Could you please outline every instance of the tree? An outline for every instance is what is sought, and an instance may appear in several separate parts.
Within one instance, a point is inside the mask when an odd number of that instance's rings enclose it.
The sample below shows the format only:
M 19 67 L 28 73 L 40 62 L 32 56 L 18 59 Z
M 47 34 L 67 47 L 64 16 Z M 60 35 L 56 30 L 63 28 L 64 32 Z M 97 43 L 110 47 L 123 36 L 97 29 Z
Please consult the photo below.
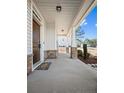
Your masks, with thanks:
M 83 43 L 81 40 L 77 39 L 76 38 L 77 47 L 81 47 L 81 43 L 82 45 Z
M 82 29 L 80 25 L 76 30 L 76 40 L 81 43 L 82 43 L 82 39 L 84 38 L 84 34 L 85 34 L 83 29 Z
M 97 45 L 97 39 L 92 39 L 91 42 L 91 47 L 96 47 Z
M 97 45 L 97 39 L 85 39 L 84 42 L 85 44 L 89 44 L 87 45 L 91 47 L 96 47 Z

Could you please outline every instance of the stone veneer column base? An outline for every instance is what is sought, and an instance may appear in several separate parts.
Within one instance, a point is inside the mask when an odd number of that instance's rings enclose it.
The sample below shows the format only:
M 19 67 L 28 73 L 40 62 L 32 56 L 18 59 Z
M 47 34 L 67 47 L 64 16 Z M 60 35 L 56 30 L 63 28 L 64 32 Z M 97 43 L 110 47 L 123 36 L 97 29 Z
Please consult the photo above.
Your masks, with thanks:
M 53 59 L 57 58 L 57 50 L 48 50 L 44 51 L 44 56 L 45 60 L 48 59 Z
M 32 71 L 32 67 L 33 63 L 32 65 L 33 61 L 33 55 L 31 54 L 29 55 L 27 55 L 27 75 L 29 75 Z
M 71 58 L 77 58 L 77 47 L 71 47 Z
M 69 47 L 66 47 L 66 53 L 70 54 L 69 53 Z

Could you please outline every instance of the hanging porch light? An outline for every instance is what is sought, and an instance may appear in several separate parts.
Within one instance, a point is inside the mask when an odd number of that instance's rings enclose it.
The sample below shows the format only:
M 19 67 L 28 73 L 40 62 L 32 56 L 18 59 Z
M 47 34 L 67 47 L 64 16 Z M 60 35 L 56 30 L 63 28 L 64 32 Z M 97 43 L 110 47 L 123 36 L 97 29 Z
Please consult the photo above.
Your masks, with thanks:
M 62 7 L 59 5 L 60 6 L 56 6 L 56 10 L 57 12 L 61 12 L 62 11 Z

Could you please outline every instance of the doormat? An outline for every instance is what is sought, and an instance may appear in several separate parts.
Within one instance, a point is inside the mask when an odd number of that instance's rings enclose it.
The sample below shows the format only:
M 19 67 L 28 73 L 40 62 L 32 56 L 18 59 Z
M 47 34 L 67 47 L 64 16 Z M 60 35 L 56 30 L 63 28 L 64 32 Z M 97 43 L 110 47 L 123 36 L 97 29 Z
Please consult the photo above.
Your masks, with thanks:
M 45 62 L 43 63 L 36 68 L 36 70 L 48 70 L 51 64 L 51 62 Z

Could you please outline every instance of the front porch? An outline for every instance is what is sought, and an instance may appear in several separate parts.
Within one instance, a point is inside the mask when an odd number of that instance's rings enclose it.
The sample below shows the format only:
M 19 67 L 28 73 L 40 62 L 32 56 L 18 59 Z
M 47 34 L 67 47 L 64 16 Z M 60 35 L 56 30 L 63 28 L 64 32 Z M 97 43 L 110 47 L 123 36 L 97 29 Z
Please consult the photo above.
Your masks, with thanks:
M 96 70 L 89 67 L 89 66 L 77 59 L 77 51 L 76 32 L 77 30 L 80 25 L 85 18 L 96 5 L 96 0 L 56 0 L 51 0 L 53 1 L 47 0 L 27 0 L 27 72 L 28 76 L 27 83 L 27 87 L 28 93 L 96 93 L 97 91 L 97 74 Z M 50 68 L 47 70 L 36 70 L 41 64 L 46 62 L 51 62 Z M 57 11 L 60 10 L 62 11 Z
M 28 77 L 27 83 L 28 85 L 27 87 L 28 93 L 96 93 L 97 89 L 97 75 L 96 71 L 90 68 L 84 63 L 77 59 L 71 59 L 69 56 L 69 55 L 63 53 L 62 55 L 62 53 L 57 55 L 59 56 L 55 59 L 49 59 L 45 61 L 52 62 L 48 70 L 34 70 Z

